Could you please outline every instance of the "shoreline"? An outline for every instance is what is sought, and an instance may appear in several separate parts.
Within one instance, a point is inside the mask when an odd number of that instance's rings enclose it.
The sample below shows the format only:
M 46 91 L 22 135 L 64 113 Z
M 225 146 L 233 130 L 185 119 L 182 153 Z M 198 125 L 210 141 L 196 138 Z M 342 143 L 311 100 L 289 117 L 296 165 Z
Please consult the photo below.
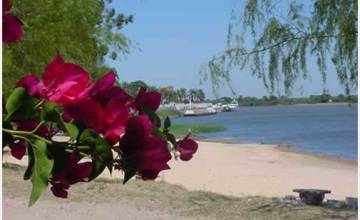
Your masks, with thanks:
M 330 154 L 315 152 L 310 152 L 299 149 L 296 149 L 296 146 L 292 144 L 273 144 L 267 143 L 245 142 L 241 142 L 240 140 L 230 139 L 208 138 L 203 136 L 193 135 L 192 134 L 193 139 L 197 140 L 195 141 L 214 143 L 219 143 L 232 145 L 263 145 L 265 146 L 270 145 L 275 146 L 278 150 L 286 152 L 289 152 L 301 154 L 318 157 L 321 158 L 327 158 L 337 160 L 341 160 L 345 162 L 353 163 L 357 164 L 358 160 L 356 159 L 349 158 Z
M 286 104 L 281 104 L 263 105 L 255 105 L 257 106 L 243 105 L 239 107 L 249 107 L 266 106 L 339 106 L 348 105 L 350 104 L 347 102 L 333 102 L 329 103 L 304 103 Z M 356 105 L 359 103 L 355 102 L 354 103 L 350 103 L 352 105 Z

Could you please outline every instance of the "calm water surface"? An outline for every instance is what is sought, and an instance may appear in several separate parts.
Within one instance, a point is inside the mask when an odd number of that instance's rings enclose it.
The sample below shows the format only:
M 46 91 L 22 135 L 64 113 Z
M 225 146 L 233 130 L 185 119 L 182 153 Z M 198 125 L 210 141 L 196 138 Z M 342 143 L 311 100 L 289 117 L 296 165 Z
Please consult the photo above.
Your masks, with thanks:
M 184 124 L 188 123 L 211 124 L 222 125 L 228 129 L 223 132 L 200 134 L 208 138 L 232 140 L 249 143 L 291 144 L 298 150 L 309 152 L 333 155 L 353 159 L 357 159 L 357 105 L 347 106 L 349 105 L 310 105 L 302 106 L 277 106 L 255 107 L 241 107 L 234 112 L 220 113 L 212 116 L 192 117 L 188 117 L 173 119 L 174 123 Z

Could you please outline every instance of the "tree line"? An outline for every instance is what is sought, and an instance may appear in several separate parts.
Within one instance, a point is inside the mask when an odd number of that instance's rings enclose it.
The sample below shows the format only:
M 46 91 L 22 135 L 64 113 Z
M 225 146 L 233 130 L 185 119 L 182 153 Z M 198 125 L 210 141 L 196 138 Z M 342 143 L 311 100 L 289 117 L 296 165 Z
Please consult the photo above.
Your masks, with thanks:
M 284 96 L 277 97 L 272 95 L 270 96 L 264 96 L 260 98 L 252 97 L 240 96 L 236 98 L 228 97 L 222 97 L 211 101 L 212 103 L 216 103 L 229 104 L 235 100 L 237 100 L 239 106 L 250 106 L 273 105 L 282 105 L 301 104 L 305 104 L 328 103 L 357 103 L 357 95 L 346 95 L 340 94 L 336 96 L 332 96 L 329 94 L 322 94 L 320 95 L 311 95 L 307 97 L 292 97 L 292 98 Z
M 140 87 L 144 87 L 148 89 L 148 90 L 160 92 L 162 95 L 162 103 L 165 104 L 174 102 L 175 103 L 180 103 L 199 102 L 204 102 L 206 98 L 204 91 L 201 89 L 191 89 L 181 88 L 177 89 L 172 87 L 173 86 L 161 87 L 157 87 L 149 85 L 140 80 L 132 82 L 125 82 L 121 83 L 121 85 L 127 93 L 135 97 Z

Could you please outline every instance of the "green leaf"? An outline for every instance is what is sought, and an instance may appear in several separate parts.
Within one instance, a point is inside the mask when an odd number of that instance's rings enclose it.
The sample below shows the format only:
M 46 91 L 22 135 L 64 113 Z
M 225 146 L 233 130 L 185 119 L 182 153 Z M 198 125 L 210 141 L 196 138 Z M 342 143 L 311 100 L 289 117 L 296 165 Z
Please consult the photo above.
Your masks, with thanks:
M 165 134 L 163 133 L 161 129 L 157 128 L 155 128 L 153 132 L 154 135 L 164 140 L 166 140 L 167 139 Z
M 51 176 L 51 172 L 53 167 L 54 161 L 48 158 L 47 153 L 47 147 L 45 142 L 41 140 L 35 139 L 31 145 L 33 150 L 34 156 L 34 167 L 32 177 L 31 175 L 32 189 L 31 194 L 29 202 L 29 207 L 33 205 L 39 198 L 42 192 L 47 188 L 48 182 L 49 177 Z
M 79 145 L 87 145 L 91 147 L 92 149 L 93 162 L 94 166 L 93 168 L 93 172 L 90 178 L 90 180 L 94 179 L 95 178 L 102 173 L 106 166 L 109 170 L 111 174 L 112 170 L 113 162 L 113 154 L 111 148 L 111 146 L 100 136 L 97 133 L 90 129 L 85 129 L 81 134 L 79 140 Z
M 18 89 L 17 87 L 9 97 L 5 107 L 7 112 L 7 115 L 5 119 L 6 121 L 12 120 L 12 121 L 20 119 L 32 119 L 39 120 L 40 114 L 41 113 L 35 110 L 37 109 L 34 108 L 38 101 L 37 99 L 29 95 L 28 94 L 24 88 L 20 87 Z
M 174 135 L 170 133 L 166 133 L 167 140 L 171 142 L 172 144 L 176 146 L 177 142 L 176 144 L 176 139 Z
M 53 173 L 58 173 L 65 169 L 65 168 L 68 164 L 68 152 L 66 151 L 68 146 L 68 142 L 60 142 L 52 141 L 52 143 L 47 145 L 48 156 L 52 159 L 54 159 L 54 162 Z
M 125 171 L 124 177 L 123 184 L 127 184 L 125 183 L 129 181 L 127 180 L 130 180 L 136 173 L 136 171 L 134 170 L 129 170 Z
M 171 122 L 169 117 L 167 116 L 164 121 L 164 129 L 169 129 L 171 126 Z
M 32 148 L 28 148 L 28 166 L 25 172 L 23 178 L 25 179 L 23 180 L 27 180 L 30 179 L 33 172 L 34 164 L 34 157 Z
M 6 119 L 9 119 L 12 114 L 18 110 L 28 95 L 24 87 L 18 87 L 12 92 L 7 101 L 6 106 L 7 115 Z
M 44 103 L 42 108 L 41 115 L 42 120 L 47 121 L 58 123 L 61 122 L 61 118 L 59 113 L 57 112 L 54 104 L 49 102 L 45 102 L 47 103 Z
M 65 122 L 63 123 L 65 127 L 68 134 L 72 140 L 76 140 L 79 134 L 79 130 L 78 129 L 74 124 L 70 123 L 65 123 Z

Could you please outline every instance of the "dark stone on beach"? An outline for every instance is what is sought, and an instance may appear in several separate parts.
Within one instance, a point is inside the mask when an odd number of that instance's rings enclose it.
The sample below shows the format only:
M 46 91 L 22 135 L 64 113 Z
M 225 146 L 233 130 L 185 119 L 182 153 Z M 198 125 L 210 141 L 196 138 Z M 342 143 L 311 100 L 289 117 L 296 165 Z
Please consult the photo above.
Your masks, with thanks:
M 346 197 L 345 203 L 346 203 L 347 208 L 355 210 L 359 209 L 358 208 L 358 199 L 353 197 Z
M 305 204 L 309 205 L 313 205 L 317 206 L 321 205 L 326 193 L 331 193 L 331 191 L 330 190 L 312 189 L 294 189 L 293 192 L 295 192 L 299 193 L 300 198 Z

